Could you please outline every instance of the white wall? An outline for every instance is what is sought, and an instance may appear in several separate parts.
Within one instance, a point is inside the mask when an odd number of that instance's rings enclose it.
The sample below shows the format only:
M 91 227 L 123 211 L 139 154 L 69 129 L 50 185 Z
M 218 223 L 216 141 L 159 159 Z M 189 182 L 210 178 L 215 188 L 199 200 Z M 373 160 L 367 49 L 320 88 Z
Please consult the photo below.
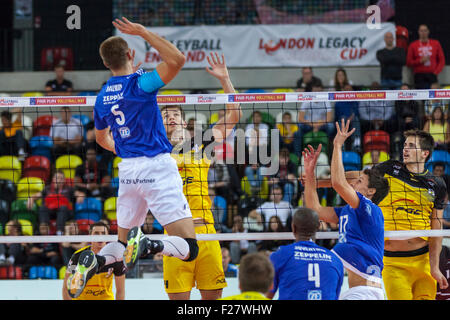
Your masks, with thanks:
M 62 280 L 0 280 L 0 300 L 61 300 Z M 165 293 L 162 278 L 152 279 L 126 279 L 126 300 L 168 300 L 167 294 Z M 223 297 L 239 294 L 238 283 L 238 278 L 227 278 L 228 286 L 223 291 Z M 198 290 L 194 289 L 191 294 L 191 300 L 200 300 L 201 296 Z M 347 280 L 345 277 L 342 292 L 348 288 Z M 274 298 L 277 299 L 278 293 Z

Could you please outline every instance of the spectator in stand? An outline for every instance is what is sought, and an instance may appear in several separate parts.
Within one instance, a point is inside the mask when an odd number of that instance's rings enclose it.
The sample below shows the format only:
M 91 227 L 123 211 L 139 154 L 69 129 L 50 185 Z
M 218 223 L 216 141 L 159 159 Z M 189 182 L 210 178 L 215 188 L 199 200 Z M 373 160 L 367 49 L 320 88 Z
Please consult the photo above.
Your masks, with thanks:
M 26 248 L 26 244 L 20 243 L 0 243 L 0 264 L 15 265 L 23 265 L 25 262 L 27 257 Z M 18 220 L 9 220 L 5 226 L 7 236 L 22 236 L 22 226 Z
M 49 135 L 53 140 L 54 144 L 53 153 L 55 160 L 59 155 L 74 154 L 80 156 L 83 154 L 81 149 L 83 138 L 83 127 L 80 121 L 72 117 L 70 107 L 65 106 L 61 108 L 60 112 L 61 118 L 53 122 L 50 131 Z
M 264 176 L 261 173 L 261 167 L 257 164 L 250 164 L 245 167 L 244 172 L 244 173 L 247 178 L 250 185 L 252 195 L 257 195 L 260 191 Z
M 42 199 L 42 204 L 39 209 L 39 224 L 44 223 L 49 225 L 51 219 L 56 219 L 57 231 L 57 235 L 62 235 L 64 232 L 65 225 L 67 221 L 73 219 L 72 203 L 73 197 L 73 190 L 66 182 L 64 174 L 62 171 L 56 171 L 53 176 L 51 183 L 44 188 L 44 190 L 33 195 L 28 200 L 27 205 L 30 210 L 33 207 L 34 203 L 37 199 Z
M 278 216 L 280 219 L 284 227 L 288 229 L 290 226 L 286 224 L 292 216 L 294 209 L 290 203 L 282 200 L 283 198 L 283 193 L 282 188 L 278 185 L 274 185 L 271 190 L 270 195 L 270 201 L 265 202 L 255 210 L 259 213 L 263 215 L 266 226 L 272 216 Z
M 396 100 L 395 103 L 395 111 L 396 117 L 398 121 L 398 131 L 402 132 L 413 129 L 423 127 L 423 122 L 424 112 L 423 105 L 419 104 L 417 100 Z M 405 83 L 400 87 L 400 90 L 411 90 L 411 86 Z
M 320 84 L 318 85 L 322 86 L 322 82 L 320 78 L 316 77 L 313 75 L 313 71 L 311 67 L 303 67 L 302 70 L 302 78 L 300 78 L 297 82 L 297 87 L 296 91 L 301 92 L 311 92 L 313 87 L 316 84 Z
M 346 150 L 352 150 L 357 151 L 361 149 L 361 130 L 359 116 L 358 101 L 336 101 L 334 104 L 334 108 L 335 116 L 334 114 L 335 121 L 340 121 L 344 118 L 344 121 L 350 120 L 353 128 L 355 128 L 355 134 L 347 142 L 345 146 Z M 353 91 L 353 87 L 349 84 L 344 86 L 343 91 Z
M 264 226 L 262 214 L 259 213 L 254 209 L 249 212 L 249 213 L 244 219 L 243 224 L 248 227 L 247 228 L 248 232 L 261 232 L 265 230 Z M 257 244 L 259 243 L 257 240 Z
M 361 135 L 363 136 L 367 131 L 374 130 L 383 130 L 391 134 L 395 133 L 398 129 L 396 127 L 397 121 L 395 113 L 394 102 L 386 100 L 369 100 L 367 101 L 360 101 L 358 105 L 361 127 Z M 373 82 L 370 89 L 374 91 L 381 89 L 379 82 Z
M 70 260 L 70 259 L 75 252 L 84 247 L 88 245 L 86 242 L 74 243 L 76 242 L 65 242 L 61 243 L 61 249 L 62 261 L 63 265 L 67 265 Z M 64 235 L 69 236 L 74 235 L 78 235 L 78 226 L 75 220 L 70 220 L 66 222 L 64 231 Z
M 280 147 L 282 148 L 286 148 L 291 152 L 295 151 L 294 150 L 294 134 L 298 131 L 298 127 L 297 124 L 293 123 L 292 118 L 292 116 L 290 112 L 284 112 L 282 116 L 282 123 L 277 123 L 277 129 L 279 130 L 280 136 Z
M 222 256 L 222 263 L 224 272 L 226 277 L 237 277 L 238 273 L 238 268 L 235 264 L 231 263 L 231 261 L 230 252 L 228 248 L 224 247 L 221 248 Z
M 298 157 L 301 157 L 303 136 L 310 131 L 316 132 L 321 131 L 325 132 L 329 136 L 333 136 L 335 128 L 334 125 L 334 110 L 332 105 L 327 101 L 322 102 L 303 102 L 300 107 L 298 114 L 299 130 L 294 135 L 294 139 L 295 143 L 294 147 L 294 151 Z M 314 84 L 312 90 L 314 92 L 318 92 L 323 91 L 323 86 L 320 84 Z
M 258 250 L 262 251 L 267 252 L 269 256 L 271 252 L 273 252 L 277 251 L 280 246 L 288 244 L 292 242 L 288 240 L 268 240 L 264 241 L 261 241 L 261 245 L 260 243 Z M 272 216 L 269 220 L 265 232 L 284 232 L 288 231 L 288 229 L 284 227 L 282 223 L 280 218 L 277 216 Z
M 1 117 L 2 127 L 0 130 L 0 156 L 5 155 L 14 155 L 19 156 L 23 161 L 26 155 L 26 141 L 24 137 L 21 124 L 16 122 L 12 123 L 12 114 L 6 110 L 1 112 Z
M 274 176 L 270 177 L 269 181 L 269 186 L 278 185 L 282 188 L 283 192 L 283 200 L 292 204 L 294 200 L 294 192 L 296 188 L 297 182 L 297 176 L 296 178 L 297 170 L 297 166 L 290 159 L 290 154 L 289 149 L 283 148 L 279 151 L 278 160 L 278 172 Z
M 61 268 L 62 262 L 59 250 L 59 247 L 57 243 L 30 243 L 28 246 L 27 259 L 25 264 L 28 266 L 37 265 L 49 265 L 53 266 L 57 269 Z M 50 232 L 48 224 L 42 222 L 39 226 L 39 234 L 43 236 L 47 236 Z
M 254 241 L 242 240 L 236 240 L 230 242 L 230 252 L 231 260 L 233 264 L 239 264 L 241 257 L 242 256 L 248 253 L 256 252 L 257 248 Z M 244 225 L 242 216 L 236 215 L 233 219 L 232 233 L 248 233 L 248 228 Z
M 445 58 L 443 50 L 439 41 L 434 39 L 429 38 L 430 31 L 427 25 L 421 24 L 418 29 L 419 39 L 412 42 L 409 46 L 407 56 L 407 66 L 413 69 L 415 89 L 429 89 L 432 83 L 438 82 L 438 76 L 442 71 L 445 65 Z
M 103 148 L 98 144 L 97 144 L 95 136 L 95 129 L 94 122 L 92 121 L 87 124 L 85 128 L 86 132 L 86 137 L 82 144 L 82 149 L 92 144 L 95 144 L 95 149 L 96 147 L 97 155 L 101 157 L 100 158 L 99 164 L 102 166 L 108 166 L 115 156 L 116 155 L 112 152 Z
M 448 119 L 445 119 L 443 110 L 441 106 L 435 106 L 431 114 L 431 119 L 427 120 L 423 128 L 423 130 L 429 133 L 434 139 L 435 145 L 435 149 L 449 150 L 450 142 L 450 125 Z
M 45 87 L 45 91 L 47 96 L 68 96 L 72 95 L 73 91 L 73 86 L 72 82 L 64 78 L 65 69 L 62 65 L 58 65 L 54 67 L 55 76 L 55 80 L 50 80 L 46 83 Z
M 449 108 L 448 105 L 448 100 L 438 99 L 434 99 L 430 100 L 426 100 L 424 105 L 424 109 L 425 115 L 426 120 L 430 120 L 433 112 L 436 107 L 441 107 L 443 111 L 444 115 L 444 119 L 448 119 Z M 436 90 L 442 89 L 441 88 L 440 84 L 436 82 L 431 84 L 431 89 Z
M 381 49 L 376 52 L 376 57 L 380 64 L 381 68 L 381 87 L 384 89 L 397 90 L 401 87 L 402 83 L 402 69 L 406 62 L 406 53 L 404 49 L 394 45 L 394 35 L 390 32 L 386 32 L 384 36 L 385 48 Z
M 114 192 L 111 183 L 111 177 L 108 173 L 107 167 L 104 164 L 97 161 L 97 153 L 95 144 L 92 144 L 87 147 L 84 163 L 79 166 L 75 169 L 74 186 L 88 189 L 88 197 L 99 197 L 103 200 L 113 196 Z
M 142 227 L 142 230 L 144 234 L 161 234 L 163 233 L 162 230 L 156 229 L 154 226 L 155 219 L 153 215 L 150 211 L 148 211 L 144 224 Z
M 262 122 L 262 116 L 261 112 L 257 110 L 253 112 L 252 119 L 252 123 L 248 124 L 245 129 L 246 144 L 248 148 L 250 155 L 258 154 L 259 148 L 263 148 L 268 145 L 269 127 L 267 124 Z
M 215 194 L 215 190 L 213 188 L 209 188 L 209 194 L 211 201 L 211 211 L 213 215 L 214 219 L 214 227 L 217 232 L 223 232 L 227 233 L 231 232 L 231 229 L 227 227 L 226 222 L 227 217 L 226 216 L 227 204 L 226 199 L 222 197 Z
M 334 89 L 336 91 L 344 91 L 346 87 L 346 86 L 351 85 L 349 86 L 353 85 L 353 81 L 349 80 L 345 69 L 342 68 L 338 68 L 335 73 L 335 74 L 334 78 L 330 80 L 330 87 Z
M 446 163 L 442 162 L 435 162 L 433 165 L 433 172 L 432 170 L 433 175 L 441 177 L 444 181 L 446 185 L 447 192 L 450 192 L 450 176 L 445 173 L 446 165 Z

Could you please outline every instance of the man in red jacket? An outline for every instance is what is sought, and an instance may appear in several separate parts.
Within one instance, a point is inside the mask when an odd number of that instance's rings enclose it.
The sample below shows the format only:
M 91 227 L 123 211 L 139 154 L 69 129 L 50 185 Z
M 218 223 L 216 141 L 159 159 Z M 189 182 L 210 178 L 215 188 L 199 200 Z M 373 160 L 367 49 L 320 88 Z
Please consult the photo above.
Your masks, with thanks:
M 445 65 L 445 57 L 441 46 L 438 40 L 430 39 L 429 36 L 429 30 L 427 26 L 423 24 L 418 28 L 419 39 L 411 43 L 408 49 L 407 60 L 407 66 L 413 68 L 415 88 L 418 89 L 429 89 L 432 83 L 438 82 L 437 76 L 443 69 Z

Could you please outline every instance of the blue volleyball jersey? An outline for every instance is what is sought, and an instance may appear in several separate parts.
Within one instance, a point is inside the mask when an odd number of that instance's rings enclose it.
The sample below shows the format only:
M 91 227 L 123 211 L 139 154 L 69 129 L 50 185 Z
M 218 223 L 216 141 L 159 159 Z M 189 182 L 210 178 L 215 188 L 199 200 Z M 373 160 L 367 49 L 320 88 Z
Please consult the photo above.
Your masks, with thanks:
M 384 219 L 381 209 L 370 200 L 365 197 L 361 194 L 357 193 L 360 200 L 359 208 L 355 209 L 348 205 L 340 208 L 334 208 L 339 220 L 339 242 L 334 246 L 333 250 L 343 261 L 344 267 L 356 273 L 366 279 L 377 282 L 381 282 L 381 272 L 383 268 L 384 240 Z
M 343 264 L 335 254 L 329 250 L 318 245 L 311 241 L 300 241 L 295 243 L 283 246 L 271 254 L 270 258 L 275 270 L 274 285 L 271 292 L 274 293 L 279 289 L 279 300 L 338 300 L 343 281 L 344 275 Z
M 141 69 L 131 75 L 111 77 L 103 87 L 97 97 L 94 109 L 94 122 L 97 130 L 101 130 L 110 127 L 115 144 L 116 155 L 122 158 L 131 158 L 145 156 L 150 158 L 162 153 L 171 153 L 172 147 L 167 137 L 160 111 L 157 104 L 157 90 L 165 85 L 161 80 L 156 70 L 150 73 L 146 73 Z

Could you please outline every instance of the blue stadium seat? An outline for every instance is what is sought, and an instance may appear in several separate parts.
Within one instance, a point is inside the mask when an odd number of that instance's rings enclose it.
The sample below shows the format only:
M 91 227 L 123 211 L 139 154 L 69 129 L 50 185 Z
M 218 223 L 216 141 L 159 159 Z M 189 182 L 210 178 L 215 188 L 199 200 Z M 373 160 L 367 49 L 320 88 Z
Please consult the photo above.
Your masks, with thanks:
M 33 136 L 30 140 L 29 142 L 31 150 L 31 154 L 33 155 L 44 156 L 51 160 L 52 158 L 52 152 L 51 152 L 53 145 L 53 141 L 51 137 L 42 135 L 43 136 Z
M 345 171 L 352 171 L 361 170 L 361 157 L 358 153 L 351 151 L 343 151 L 342 154 L 343 159 L 343 163 Z
M 80 204 L 78 203 L 75 204 L 75 219 L 78 220 L 87 219 L 92 220 L 96 222 L 100 220 L 102 216 L 103 212 L 102 211 L 102 205 L 101 201 L 95 198 L 89 197 L 87 197 L 84 201 L 84 202 Z
M 426 164 L 426 169 L 428 169 L 431 173 L 433 170 L 433 165 L 438 162 L 442 162 L 445 163 L 445 173 L 450 176 L 450 153 L 444 150 L 434 150 L 431 157 L 427 163 Z
M 267 91 L 263 89 L 253 88 L 251 89 L 249 89 L 244 92 L 246 93 L 266 93 Z

